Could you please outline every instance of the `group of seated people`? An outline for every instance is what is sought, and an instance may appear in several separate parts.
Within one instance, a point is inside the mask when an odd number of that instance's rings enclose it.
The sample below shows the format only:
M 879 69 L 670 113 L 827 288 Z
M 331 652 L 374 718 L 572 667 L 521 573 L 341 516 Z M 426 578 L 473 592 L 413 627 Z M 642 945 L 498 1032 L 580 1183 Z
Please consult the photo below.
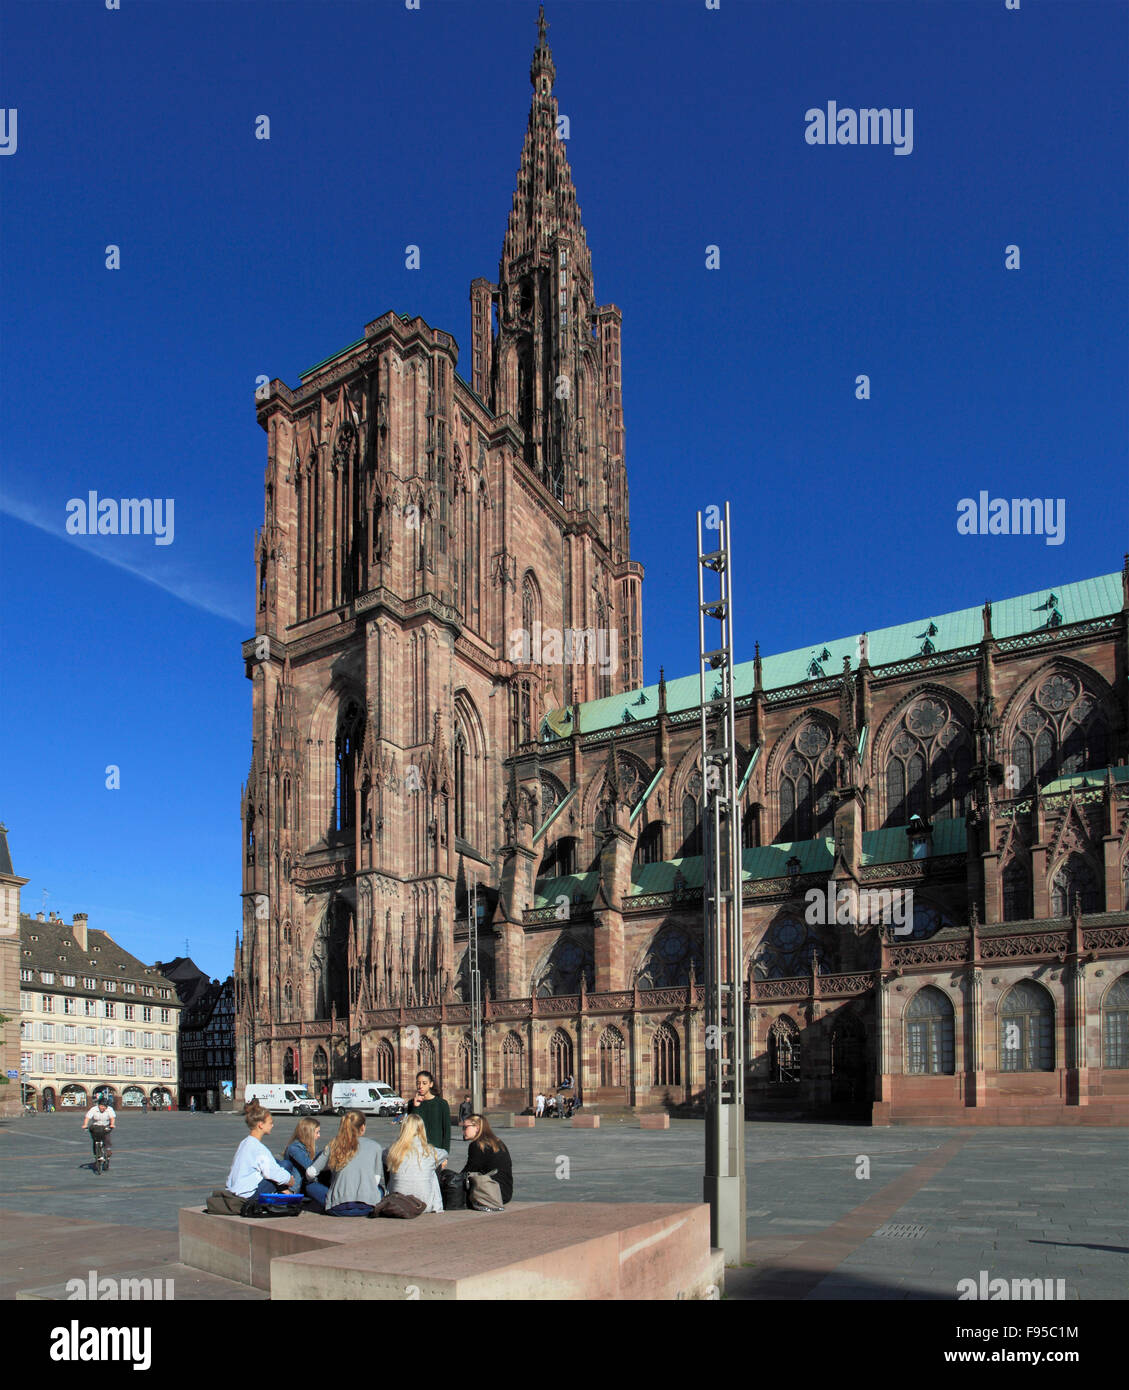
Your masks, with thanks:
M 315 1118 L 300 1119 L 279 1163 L 263 1141 L 273 1128 L 273 1116 L 254 1101 L 243 1111 L 250 1134 L 238 1147 L 226 1184 L 228 1192 L 244 1199 L 277 1192 L 300 1193 L 314 1210 L 331 1214 L 365 1215 L 389 1194 L 400 1193 L 420 1198 L 429 1213 L 445 1210 L 440 1175 L 448 1166 L 449 1150 L 430 1143 L 423 1117 L 410 1112 L 404 1116 L 397 1139 L 385 1153 L 378 1142 L 365 1138 L 366 1120 L 362 1112 L 352 1109 L 343 1115 L 338 1132 L 327 1147 L 319 1148 L 321 1126 Z M 469 1174 L 493 1175 L 502 1205 L 511 1201 L 513 1190 L 512 1162 L 508 1151 L 483 1115 L 471 1115 L 462 1121 L 463 1136 L 469 1145 L 466 1165 L 459 1176 L 465 1185 Z
M 570 1092 L 566 1094 L 548 1094 L 538 1093 L 535 1099 L 534 1111 L 535 1117 L 571 1118 L 578 1104 L 576 1097 Z

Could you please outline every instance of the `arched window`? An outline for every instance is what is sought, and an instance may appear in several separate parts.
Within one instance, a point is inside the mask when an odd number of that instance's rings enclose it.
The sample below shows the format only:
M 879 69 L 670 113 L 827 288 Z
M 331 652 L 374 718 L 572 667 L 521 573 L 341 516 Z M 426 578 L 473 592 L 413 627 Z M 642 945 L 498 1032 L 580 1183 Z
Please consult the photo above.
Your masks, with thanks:
M 510 715 L 511 751 L 516 750 L 519 743 L 529 741 L 533 738 L 532 719 L 532 702 L 531 683 L 529 679 L 520 679 L 513 682 L 510 689 L 511 701 Z
M 336 738 L 334 829 L 342 832 L 353 824 L 357 765 L 361 735 L 363 731 L 363 717 L 359 704 L 354 700 L 349 700 L 339 719 Z
M 297 1082 L 298 1076 L 295 1055 L 293 1048 L 288 1047 L 285 1052 L 284 1056 L 283 1073 L 283 1083 L 290 1084 Z
M 928 695 L 915 700 L 902 715 L 888 744 L 885 765 L 886 827 L 905 825 L 914 814 L 924 819 L 963 816 L 967 812 L 970 794 L 970 773 L 973 760 L 971 739 L 967 728 L 938 695 Z
M 315 1090 L 320 1093 L 321 1086 L 328 1080 L 329 1069 L 327 1052 L 320 1044 L 315 1051 L 313 1059 L 313 1072 L 315 1084 Z
M 662 822 L 655 822 L 642 828 L 639 837 L 634 855 L 633 863 L 638 866 L 662 861 Z
M 1103 1064 L 1106 1068 L 1129 1069 L 1129 973 L 1119 977 L 1107 990 L 1102 1005 Z
M 288 773 L 282 777 L 281 812 L 281 829 L 290 829 L 291 778 Z
M 1073 672 L 1058 671 L 1041 681 L 1020 712 L 1011 737 L 1010 760 L 1015 769 L 1014 779 L 1017 796 L 1029 792 L 1034 784 L 1043 786 L 1060 776 L 1104 768 L 1108 762 L 1108 726 L 1098 698 Z
M 523 1089 L 525 1084 L 524 1071 L 524 1047 L 520 1036 L 513 1032 L 509 1032 L 503 1042 L 502 1047 L 502 1088 L 509 1090 Z
M 418 1047 L 417 1058 L 417 1071 L 428 1071 L 436 1076 L 436 1053 L 434 1044 L 430 1037 L 421 1036 Z M 436 1089 L 439 1089 L 440 1082 L 437 1076 L 436 1081 Z
M 1036 982 L 1024 980 L 1013 986 L 1000 1005 L 1000 1072 L 1050 1071 L 1054 1066 L 1054 1019 L 1053 1002 L 1047 991 Z
M 386 1039 L 380 1041 L 377 1046 L 374 1057 L 375 1079 L 385 1084 L 391 1089 L 395 1089 L 395 1062 L 394 1051 L 390 1042 Z
M 597 611 L 597 625 L 596 646 L 597 652 L 610 652 L 612 648 L 609 627 L 609 610 L 602 597 L 597 595 L 596 605 Z M 609 697 L 613 694 L 613 685 L 609 662 L 603 660 L 597 664 L 596 691 L 596 698 L 601 699 Z
M 1059 867 L 1052 880 L 1051 897 L 1051 916 L 1056 917 L 1068 917 L 1077 903 L 1082 914 L 1100 911 L 1098 874 L 1083 855 L 1075 853 L 1068 856 Z
M 1002 877 L 1003 909 L 1003 918 L 1004 922 L 1028 920 L 1032 917 L 1032 897 L 1029 871 L 1024 862 L 1018 859 L 1012 859 L 1005 868 Z
M 573 1044 L 569 1034 L 562 1029 L 556 1029 L 549 1042 L 550 1082 L 554 1090 L 562 1085 L 566 1076 L 573 1075 Z
M 472 1087 L 472 1056 L 472 1041 L 469 1035 L 465 1035 L 458 1045 L 456 1073 L 458 1078 L 458 1087 L 468 1093 Z
M 799 1029 L 790 1017 L 781 1016 L 771 1026 L 768 1039 L 769 1069 L 770 1083 L 779 1085 L 799 1083 L 801 1077 L 801 1051 Z
M 541 654 L 540 632 L 541 618 L 541 606 L 539 589 L 532 573 L 527 571 L 523 578 L 522 587 L 522 626 L 529 648 L 531 659 L 534 663 L 539 663 Z
M 623 1035 L 613 1025 L 604 1029 L 599 1039 L 598 1050 L 600 1087 L 622 1087 L 624 1083 L 624 1055 L 625 1047 Z
M 652 1084 L 657 1087 L 666 1086 L 677 1086 L 681 1085 L 680 1068 L 680 1047 L 678 1035 L 668 1024 L 662 1023 L 655 1031 L 652 1038 Z
M 809 925 L 792 917 L 785 917 L 771 924 L 757 949 L 754 961 L 754 974 L 756 979 L 793 978 L 810 975 L 812 958 L 817 946 L 817 940 Z
M 688 857 L 701 856 L 703 852 L 702 807 L 703 780 L 700 770 L 696 768 L 687 780 L 681 806 L 682 830 L 682 845 L 678 857 Z
M 583 978 L 586 989 L 593 987 L 595 963 L 590 938 L 583 934 L 561 934 L 541 960 L 532 980 L 532 993 L 539 997 L 578 995 Z
M 910 1001 L 905 1013 L 905 1038 L 904 1071 L 909 1074 L 954 1074 L 954 1011 L 952 1003 L 943 991 L 931 986 L 926 986 L 918 990 Z
M 576 837 L 565 835 L 555 842 L 544 858 L 538 870 L 537 878 L 566 876 L 577 873 L 578 855 L 578 841 Z
M 834 787 L 834 751 L 831 733 L 823 724 L 809 720 L 798 730 L 782 763 L 779 782 L 779 817 L 778 842 L 805 841 L 828 833 L 833 816 L 832 794 Z
M 457 837 L 465 840 L 467 835 L 467 817 L 466 813 L 467 791 L 467 745 L 465 735 L 461 726 L 457 724 L 455 733 L 454 750 L 454 801 L 455 833 Z
M 688 929 L 677 923 L 670 923 L 660 928 L 651 942 L 639 971 L 637 981 L 640 989 L 687 987 L 692 969 L 697 982 L 704 980 L 704 962 L 700 924 L 697 930 Z
M 293 987 L 291 981 L 287 980 L 284 984 L 284 989 L 283 989 L 285 1005 L 288 1014 L 292 1012 L 293 1008 Z

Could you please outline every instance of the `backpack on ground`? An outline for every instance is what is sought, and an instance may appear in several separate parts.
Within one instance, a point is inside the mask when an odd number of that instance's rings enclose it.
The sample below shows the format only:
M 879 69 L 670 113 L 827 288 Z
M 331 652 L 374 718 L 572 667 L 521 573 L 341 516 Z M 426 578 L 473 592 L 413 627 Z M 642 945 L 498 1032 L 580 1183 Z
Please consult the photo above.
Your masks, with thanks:
M 424 1213 L 427 1209 L 427 1203 L 415 1196 L 404 1193 L 390 1193 L 367 1214 L 372 1217 L 386 1217 L 402 1219 L 411 1219 Z
M 344 1202 L 325 1209 L 324 1214 L 330 1217 L 367 1217 L 374 1214 L 374 1208 L 372 1204 L 361 1202 Z
M 243 1215 L 244 1199 L 225 1189 L 216 1189 L 206 1200 L 205 1213 L 210 1214 L 233 1215 L 238 1216 Z
M 471 1172 L 467 1178 L 467 1192 L 466 1203 L 469 1208 L 476 1211 L 499 1212 L 505 1208 L 495 1170 L 488 1173 Z
M 467 1207 L 466 1181 L 463 1173 L 444 1168 L 440 1171 L 438 1175 L 444 1210 L 463 1210 Z
M 299 1215 L 304 1204 L 304 1198 L 299 1194 L 293 1194 L 281 1193 L 264 1193 L 246 1200 L 239 1215 L 252 1218 L 287 1217 L 295 1217 Z

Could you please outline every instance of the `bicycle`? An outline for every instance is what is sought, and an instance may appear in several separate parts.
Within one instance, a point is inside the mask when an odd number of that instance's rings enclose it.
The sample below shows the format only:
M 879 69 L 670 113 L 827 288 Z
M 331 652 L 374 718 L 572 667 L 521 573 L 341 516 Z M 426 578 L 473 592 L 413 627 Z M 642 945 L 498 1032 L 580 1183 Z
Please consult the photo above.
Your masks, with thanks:
M 93 1165 L 95 1174 L 100 1176 L 109 1167 L 109 1159 L 106 1152 L 106 1137 L 110 1130 L 92 1127 L 91 1132 L 93 1144 L 94 1161 Z

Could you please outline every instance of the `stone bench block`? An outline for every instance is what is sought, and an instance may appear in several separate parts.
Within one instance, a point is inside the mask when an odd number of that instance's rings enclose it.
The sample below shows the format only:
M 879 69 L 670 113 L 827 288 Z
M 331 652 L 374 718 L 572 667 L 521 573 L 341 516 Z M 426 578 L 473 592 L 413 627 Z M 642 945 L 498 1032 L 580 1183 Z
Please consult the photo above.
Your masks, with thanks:
M 663 1113 L 661 1114 L 644 1114 L 640 1116 L 640 1128 L 646 1130 L 670 1130 L 670 1114 Z
M 600 1127 L 600 1115 L 579 1113 L 573 1115 L 571 1122 L 572 1128 L 584 1128 L 595 1129 Z
M 518 1115 L 513 1115 L 511 1118 L 511 1128 L 535 1128 L 536 1120 L 534 1116 Z
M 252 1220 L 183 1209 L 180 1213 L 181 1256 L 186 1264 L 218 1273 L 217 1264 L 250 1288 L 268 1289 L 272 1300 L 513 1300 L 672 1299 L 717 1297 L 724 1278 L 721 1252 L 710 1249 L 709 1208 L 704 1204 L 614 1203 L 544 1203 L 515 1201 L 499 1214 L 460 1211 L 430 1214 L 411 1220 L 341 1220 L 305 1213 L 294 1219 Z

